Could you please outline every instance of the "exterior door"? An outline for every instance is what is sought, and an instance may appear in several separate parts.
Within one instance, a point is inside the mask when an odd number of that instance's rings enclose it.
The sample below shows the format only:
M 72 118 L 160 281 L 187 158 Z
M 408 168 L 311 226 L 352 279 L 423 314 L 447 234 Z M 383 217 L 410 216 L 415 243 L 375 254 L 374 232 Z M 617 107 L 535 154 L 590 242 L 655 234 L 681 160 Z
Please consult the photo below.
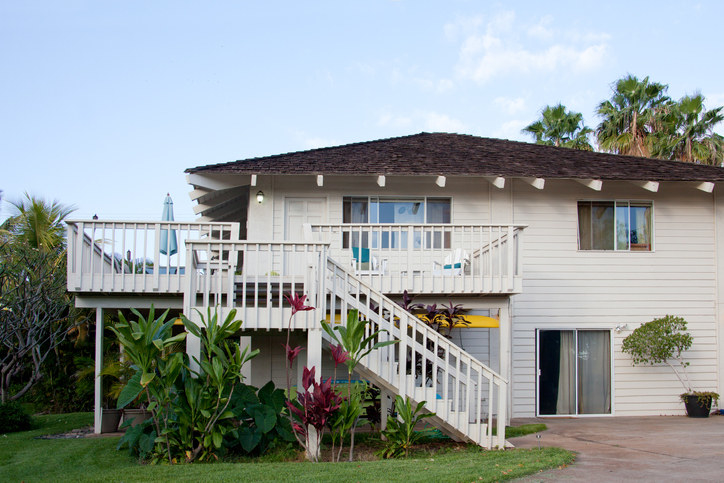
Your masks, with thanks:
M 611 414 L 611 333 L 607 330 L 538 330 L 538 414 L 542 416 L 549 415 L 572 415 Z
M 285 231 L 284 236 L 285 240 L 296 241 L 304 241 L 305 237 L 303 228 L 304 224 L 315 224 L 326 223 L 327 217 L 326 198 L 303 198 L 285 198 Z M 288 274 L 301 275 L 305 267 L 305 257 L 295 257 L 290 255 L 286 257 L 285 267 Z

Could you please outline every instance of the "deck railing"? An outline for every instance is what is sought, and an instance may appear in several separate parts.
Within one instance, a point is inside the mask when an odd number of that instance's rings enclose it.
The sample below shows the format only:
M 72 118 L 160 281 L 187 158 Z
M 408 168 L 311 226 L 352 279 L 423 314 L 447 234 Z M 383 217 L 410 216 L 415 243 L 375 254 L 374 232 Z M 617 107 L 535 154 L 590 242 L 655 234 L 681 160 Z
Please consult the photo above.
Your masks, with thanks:
M 525 225 L 408 224 L 317 224 L 304 226 L 307 238 L 317 242 L 330 243 L 330 257 L 351 267 L 355 274 L 377 289 L 385 293 L 400 293 L 406 290 L 416 293 L 516 293 L 522 292 L 522 236 Z
M 187 244 L 187 259 L 192 260 L 187 271 L 187 284 L 184 295 L 184 312 L 191 317 L 197 317 L 196 309 L 203 311 L 208 307 L 219 311 L 219 316 L 223 317 L 233 308 L 237 308 L 237 317 L 244 321 L 244 329 L 282 329 L 288 327 L 291 308 L 284 295 L 297 293 L 307 295 L 307 304 L 323 310 L 324 304 L 321 287 L 324 283 L 324 261 L 327 257 L 328 244 L 290 241 L 201 241 L 189 240 Z M 293 318 L 291 328 L 307 330 L 311 328 L 319 328 L 319 321 L 312 312 L 304 311 Z
M 208 240 L 239 239 L 239 223 L 155 222 L 131 221 L 110 221 L 92 220 L 88 221 L 68 221 L 68 290 L 76 292 L 182 293 L 184 289 L 184 277 L 188 262 L 184 245 L 189 240 Z M 176 253 L 172 253 L 175 245 Z

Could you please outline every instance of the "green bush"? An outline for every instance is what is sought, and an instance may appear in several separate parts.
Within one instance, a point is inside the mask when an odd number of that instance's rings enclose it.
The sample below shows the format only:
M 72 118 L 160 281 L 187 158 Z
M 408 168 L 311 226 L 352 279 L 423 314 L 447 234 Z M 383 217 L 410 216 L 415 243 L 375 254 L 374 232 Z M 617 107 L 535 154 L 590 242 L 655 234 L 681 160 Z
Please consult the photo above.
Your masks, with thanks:
M 28 430 L 31 429 L 33 422 L 32 418 L 24 409 L 20 403 L 16 402 L 9 402 L 4 404 L 0 404 L 0 433 L 8 433 Z

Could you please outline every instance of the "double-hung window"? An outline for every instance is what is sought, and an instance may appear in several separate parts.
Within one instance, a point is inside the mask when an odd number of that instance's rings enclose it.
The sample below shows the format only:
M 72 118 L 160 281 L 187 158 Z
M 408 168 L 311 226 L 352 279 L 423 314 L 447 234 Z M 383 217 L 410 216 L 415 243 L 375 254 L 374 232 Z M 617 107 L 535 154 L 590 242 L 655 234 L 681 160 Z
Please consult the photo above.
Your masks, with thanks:
M 653 246 L 652 203 L 635 201 L 578 201 L 578 245 L 580 250 L 644 251 L 651 251 Z

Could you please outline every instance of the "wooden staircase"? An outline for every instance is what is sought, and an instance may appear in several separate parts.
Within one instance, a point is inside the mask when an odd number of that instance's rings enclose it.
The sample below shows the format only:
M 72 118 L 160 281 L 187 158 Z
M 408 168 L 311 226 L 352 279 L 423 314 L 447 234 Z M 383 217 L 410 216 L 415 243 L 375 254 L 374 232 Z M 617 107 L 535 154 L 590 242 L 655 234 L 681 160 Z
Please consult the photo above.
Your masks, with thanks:
M 382 329 L 379 340 L 396 340 L 400 342 L 373 351 L 361 361 L 356 370 L 360 376 L 389 392 L 410 398 L 416 403 L 425 401 L 425 409 L 436 415 L 430 421 L 444 432 L 456 440 L 473 442 L 488 449 L 503 448 L 507 445 L 504 438 L 507 404 L 507 381 L 481 362 L 410 314 L 384 295 L 376 291 L 352 274 L 349 269 L 328 257 L 324 284 L 325 302 L 328 320 L 346 321 L 347 310 L 357 309 L 362 317 L 372 322 L 368 326 L 369 333 Z M 493 426 L 497 426 L 497 435 L 493 435 Z

